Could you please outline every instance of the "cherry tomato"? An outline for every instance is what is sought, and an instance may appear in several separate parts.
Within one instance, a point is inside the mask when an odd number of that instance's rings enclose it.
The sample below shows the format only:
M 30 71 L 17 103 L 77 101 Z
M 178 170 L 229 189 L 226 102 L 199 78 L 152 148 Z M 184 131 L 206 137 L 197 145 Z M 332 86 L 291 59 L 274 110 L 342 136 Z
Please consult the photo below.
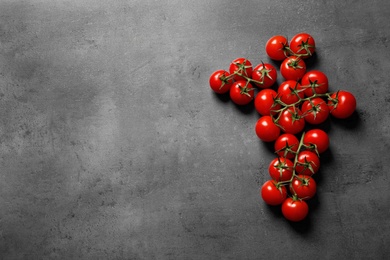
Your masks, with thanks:
M 313 152 L 308 150 L 304 150 L 299 153 L 297 159 L 297 163 L 295 167 L 295 170 L 296 174 L 300 174 L 310 176 L 318 172 L 318 171 L 320 167 L 320 160 L 316 153 Z
M 280 109 L 281 105 L 275 102 L 275 98 L 277 97 L 277 92 L 271 89 L 263 89 L 256 95 L 254 103 L 255 103 L 255 108 L 258 112 L 260 114 L 264 116 L 267 115 L 274 115 L 277 113 L 276 110 Z
M 281 64 L 280 68 L 280 72 L 285 79 L 288 80 L 293 80 L 298 81 L 303 77 L 306 72 L 306 65 L 302 58 L 301 58 L 294 56 L 290 56 L 285 59 Z
M 302 113 L 299 108 L 295 107 L 291 107 L 283 111 L 277 123 L 282 129 L 285 133 L 296 134 L 300 133 L 304 128 L 305 126 L 305 121 L 303 117 L 302 118 Z
M 234 80 L 230 77 L 227 77 L 230 75 L 227 71 L 223 70 L 217 70 L 211 74 L 209 81 L 210 86 L 213 91 L 219 94 L 223 94 L 229 91 L 232 85 L 233 81 Z
M 320 129 L 313 129 L 306 132 L 303 139 L 303 144 L 313 151 L 317 151 L 319 154 L 324 152 L 328 149 L 329 145 L 329 139 L 328 134 L 324 131 Z
M 249 103 L 253 100 L 255 95 L 253 86 L 248 82 L 243 80 L 241 80 L 233 83 L 231 88 L 230 89 L 230 97 L 232 101 L 238 105 L 245 105 Z
M 260 192 L 261 196 L 265 202 L 266 203 L 273 206 L 280 205 L 285 200 L 287 196 L 287 192 L 286 187 L 282 185 L 278 185 L 276 181 L 274 180 L 268 180 L 262 185 L 261 190 Z
M 256 66 L 253 70 L 252 75 L 252 79 L 256 81 L 254 83 L 257 87 L 262 88 L 269 88 L 276 82 L 277 76 L 277 72 L 276 68 L 272 65 L 267 63 L 261 63 Z
M 329 109 L 327 103 L 321 98 L 312 98 L 309 102 L 309 100 L 304 101 L 301 108 L 305 121 L 311 124 L 315 125 L 323 123 L 328 117 L 329 115 Z
M 251 78 L 252 72 L 252 65 L 250 61 L 248 59 L 244 58 L 237 58 L 231 62 L 229 69 L 230 74 L 236 74 L 232 77 L 236 81 L 242 80 L 246 80 L 245 78 L 241 76 L 241 75 Z
M 315 50 L 315 41 L 313 37 L 309 34 L 305 33 L 297 33 L 292 39 L 291 37 L 290 45 L 290 49 L 294 54 L 299 55 L 304 59 L 308 58 L 314 54 Z
M 286 37 L 279 35 L 275 35 L 270 38 L 267 42 L 265 46 L 266 52 L 267 54 L 271 59 L 280 61 L 285 59 L 288 55 L 287 49 L 288 47 L 288 41 Z
M 279 85 L 278 92 L 278 93 L 282 102 L 288 105 L 298 102 L 300 99 L 304 98 L 304 90 L 298 82 L 294 80 L 288 80 L 283 82 Z
M 311 198 L 316 194 L 316 190 L 317 186 L 315 181 L 312 177 L 305 175 L 298 175 L 293 178 L 293 179 L 290 185 L 290 190 L 291 194 L 295 194 L 298 198 L 305 200 L 307 200 Z
M 256 123 L 255 127 L 255 131 L 258 138 L 265 142 L 271 142 L 276 140 L 280 134 L 280 128 L 276 125 L 271 117 L 272 116 L 262 116 Z
M 269 166 L 269 173 L 272 179 L 279 182 L 280 181 L 287 181 L 291 179 L 293 174 L 293 169 L 294 165 L 292 161 L 283 157 L 278 157 L 271 161 L 271 162 Z
M 322 72 L 318 70 L 313 70 L 304 74 L 304 75 L 301 80 L 301 84 L 302 86 L 305 90 L 304 92 L 307 97 L 311 97 L 315 94 L 323 94 L 327 93 L 328 89 L 328 79 L 326 75 Z
M 342 90 L 335 93 L 331 94 L 330 98 L 328 101 L 328 105 L 330 109 L 330 114 L 335 117 L 340 119 L 344 119 L 349 117 L 352 115 L 356 108 L 356 100 L 353 94 L 347 91 Z
M 284 157 L 290 159 L 294 158 L 297 151 L 299 145 L 299 141 L 295 135 L 286 133 L 281 135 L 275 140 L 274 147 L 275 151 L 280 157 Z
M 293 222 L 297 222 L 301 221 L 307 217 L 309 210 L 309 208 L 306 202 L 302 200 L 290 198 L 286 198 L 288 199 L 285 199 L 281 207 L 283 216 L 288 220 Z

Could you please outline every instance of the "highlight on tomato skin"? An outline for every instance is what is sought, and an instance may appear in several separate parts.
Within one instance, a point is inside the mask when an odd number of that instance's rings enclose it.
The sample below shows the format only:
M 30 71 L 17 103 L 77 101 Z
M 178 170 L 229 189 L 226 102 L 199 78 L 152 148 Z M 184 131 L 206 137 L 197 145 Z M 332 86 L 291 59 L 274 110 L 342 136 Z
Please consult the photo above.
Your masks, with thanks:
M 285 186 L 281 186 L 274 180 L 267 180 L 262 186 L 260 190 L 260 194 L 265 203 L 272 206 L 276 206 L 282 204 L 283 202 L 287 197 L 287 190 Z
M 286 37 L 281 35 L 274 35 L 267 41 L 265 47 L 266 53 L 272 60 L 281 61 L 285 59 L 288 55 L 288 41 Z
M 209 84 L 212 90 L 218 94 L 222 94 L 227 93 L 230 89 L 233 83 L 233 79 L 230 76 L 229 72 L 228 72 L 224 70 L 218 70 L 214 72 L 210 76 L 209 80 Z

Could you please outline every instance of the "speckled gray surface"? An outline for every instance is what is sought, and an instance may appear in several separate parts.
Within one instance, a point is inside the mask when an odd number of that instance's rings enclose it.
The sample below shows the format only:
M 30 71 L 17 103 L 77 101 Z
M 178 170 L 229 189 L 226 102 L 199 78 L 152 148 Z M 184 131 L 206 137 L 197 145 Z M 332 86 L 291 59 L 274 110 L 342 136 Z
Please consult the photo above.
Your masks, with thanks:
M 384 1 L 253 1 L 164 1 L 30 0 L 0 0 L 0 259 L 333 259 L 386 259 L 390 252 L 390 193 L 389 189 L 390 109 L 389 73 L 390 1 Z M 279 210 L 265 206 L 258 194 L 259 186 L 267 179 L 267 166 L 273 157 L 272 148 L 257 140 L 253 129 L 258 116 L 253 107 L 239 108 L 226 98 L 213 94 L 207 85 L 211 71 L 227 68 L 232 59 L 243 56 L 255 63 L 267 60 L 263 44 L 274 34 L 291 36 L 301 31 L 311 33 L 316 40 L 318 52 L 308 65 L 328 74 L 331 90 L 344 89 L 354 93 L 358 102 L 357 113 L 349 120 L 331 120 L 325 125 L 331 140 L 331 148 L 322 158 L 322 166 L 318 178 L 318 196 L 310 203 L 311 211 L 307 220 L 299 224 L 291 224 L 282 217 Z

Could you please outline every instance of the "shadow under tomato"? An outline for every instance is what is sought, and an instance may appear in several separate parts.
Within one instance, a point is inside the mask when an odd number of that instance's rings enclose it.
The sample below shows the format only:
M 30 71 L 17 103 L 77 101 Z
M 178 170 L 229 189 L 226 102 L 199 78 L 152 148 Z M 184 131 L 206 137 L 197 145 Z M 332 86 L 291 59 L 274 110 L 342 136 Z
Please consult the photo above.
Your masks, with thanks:
M 238 111 L 240 111 L 242 114 L 249 115 L 253 114 L 256 110 L 255 109 L 254 103 L 252 100 L 249 104 L 245 105 L 240 105 L 234 104 Z
M 230 99 L 229 92 L 222 94 L 220 94 L 213 92 L 214 96 L 215 99 L 223 103 L 226 103 L 230 101 Z
M 344 119 L 339 119 L 332 116 L 330 116 L 332 124 L 334 123 L 336 125 L 346 129 L 355 129 L 361 126 L 363 121 L 361 117 L 361 113 L 363 116 L 363 112 L 358 110 L 355 110 L 353 114 L 349 117 Z

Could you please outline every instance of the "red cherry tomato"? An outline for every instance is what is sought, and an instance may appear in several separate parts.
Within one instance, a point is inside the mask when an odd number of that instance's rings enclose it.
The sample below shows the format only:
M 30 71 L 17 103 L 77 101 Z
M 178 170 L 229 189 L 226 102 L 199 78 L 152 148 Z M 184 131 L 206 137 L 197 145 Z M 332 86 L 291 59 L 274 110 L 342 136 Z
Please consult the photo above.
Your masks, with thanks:
M 282 181 L 287 181 L 291 179 L 293 174 L 293 169 L 294 165 L 292 161 L 283 157 L 278 157 L 271 161 L 270 165 L 269 166 L 269 173 L 272 179 L 279 182 Z
M 274 123 L 272 118 L 270 117 L 272 116 L 262 116 L 257 122 L 255 126 L 255 131 L 258 138 L 265 142 L 271 142 L 276 140 L 280 134 L 280 128 Z
M 281 64 L 280 68 L 280 72 L 285 79 L 288 80 L 293 80 L 298 81 L 303 77 L 306 72 L 306 65 L 302 58 L 301 58 L 294 56 L 290 56 L 285 59 Z
M 286 133 L 281 135 L 275 140 L 274 147 L 276 153 L 281 157 L 284 157 L 290 159 L 294 158 L 297 151 L 299 145 L 299 141 L 295 135 Z
M 301 133 L 305 126 L 305 121 L 303 117 L 302 118 L 302 113 L 299 108 L 295 107 L 291 107 L 283 111 L 277 123 L 282 129 L 285 133 L 296 134 Z
M 252 79 L 256 81 L 254 83 L 257 87 L 262 88 L 269 88 L 276 82 L 277 76 L 277 72 L 276 68 L 272 65 L 267 63 L 261 63 L 256 66 L 253 70 L 252 75 Z
M 296 174 L 300 174 L 310 176 L 318 172 L 318 171 L 320 167 L 320 160 L 316 153 L 313 152 L 308 150 L 304 150 L 298 154 L 297 161 L 297 163 L 295 167 L 295 172 Z
M 288 105 L 298 102 L 300 99 L 304 98 L 304 90 L 298 82 L 294 80 L 288 80 L 283 82 L 279 85 L 278 92 L 278 93 L 282 102 Z
M 287 191 L 285 187 L 281 185 L 278 185 L 276 181 L 274 180 L 267 180 L 262 186 L 260 192 L 261 196 L 265 202 L 269 205 L 274 205 L 272 206 L 280 205 L 286 199 L 287 195 Z
M 331 95 L 329 100 L 328 101 L 328 105 L 330 109 L 330 114 L 335 117 L 340 119 L 344 119 L 349 117 L 352 115 L 356 108 L 356 100 L 353 94 L 347 91 L 345 91 L 341 90 Z
M 230 89 L 230 97 L 232 101 L 238 105 L 244 105 L 248 104 L 253 100 L 255 95 L 253 86 L 248 82 L 246 81 L 241 80 L 233 83 L 231 88 Z
M 260 114 L 264 116 L 267 115 L 275 115 L 277 110 L 281 108 L 281 105 L 275 102 L 275 98 L 277 97 L 277 92 L 271 89 L 263 89 L 256 95 L 254 103 L 255 103 L 255 108 L 258 112 Z
M 209 81 L 210 86 L 213 91 L 219 94 L 223 94 L 229 91 L 232 85 L 233 81 L 234 80 L 230 77 L 227 77 L 230 75 L 227 71 L 223 70 L 217 70 L 211 74 Z
M 316 194 L 316 190 L 317 186 L 315 181 L 312 177 L 304 175 L 298 175 L 293 178 L 293 179 L 290 185 L 290 190 L 291 194 L 295 194 L 298 198 L 305 200 L 307 200 L 311 198 Z
M 305 91 L 304 91 L 306 96 L 309 97 L 313 96 L 315 94 L 323 94 L 327 93 L 328 89 L 328 79 L 326 75 L 322 72 L 318 70 L 313 70 L 304 74 L 304 75 L 301 80 L 301 84 Z
M 306 132 L 303 139 L 303 144 L 313 151 L 317 151 L 319 154 L 324 152 L 328 149 L 329 145 L 329 138 L 327 133 L 320 129 L 313 129 Z
M 300 56 L 305 59 L 308 58 L 314 54 L 315 50 L 315 41 L 313 37 L 309 34 L 305 33 L 297 33 L 292 39 L 291 37 L 290 46 L 290 50 L 295 54 Z
M 237 58 L 231 62 L 229 69 L 230 74 L 235 74 L 232 78 L 236 81 L 242 80 L 246 80 L 243 76 L 250 78 L 251 78 L 252 74 L 252 65 L 250 61 L 248 59 L 244 58 Z
M 294 222 L 298 222 L 303 220 L 307 217 L 309 210 L 309 208 L 306 202 L 302 200 L 290 198 L 286 198 L 288 199 L 285 199 L 281 207 L 283 216 L 288 220 Z
M 266 52 L 267 54 L 271 59 L 280 61 L 285 59 L 288 55 L 287 46 L 288 48 L 288 42 L 286 37 L 279 35 L 275 35 L 270 38 L 267 42 L 265 46 Z
M 309 102 L 309 100 L 304 101 L 301 108 L 305 121 L 311 124 L 315 125 L 323 123 L 328 118 L 329 114 L 329 109 L 327 103 L 321 98 L 312 98 Z

